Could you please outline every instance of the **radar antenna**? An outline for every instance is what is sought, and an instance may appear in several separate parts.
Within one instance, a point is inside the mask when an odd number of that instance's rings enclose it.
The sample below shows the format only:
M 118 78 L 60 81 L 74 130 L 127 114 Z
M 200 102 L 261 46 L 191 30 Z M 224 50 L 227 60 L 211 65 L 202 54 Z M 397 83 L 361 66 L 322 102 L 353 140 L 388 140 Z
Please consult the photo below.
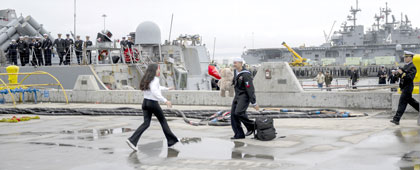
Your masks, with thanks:
M 353 25 L 354 29 L 356 27 L 356 23 L 357 17 L 356 18 L 357 13 L 361 11 L 362 10 L 358 8 L 358 0 L 356 0 L 356 8 L 353 8 L 353 6 L 351 6 L 350 12 L 352 15 L 353 16 L 349 16 L 348 19 L 349 21 L 353 21 Z

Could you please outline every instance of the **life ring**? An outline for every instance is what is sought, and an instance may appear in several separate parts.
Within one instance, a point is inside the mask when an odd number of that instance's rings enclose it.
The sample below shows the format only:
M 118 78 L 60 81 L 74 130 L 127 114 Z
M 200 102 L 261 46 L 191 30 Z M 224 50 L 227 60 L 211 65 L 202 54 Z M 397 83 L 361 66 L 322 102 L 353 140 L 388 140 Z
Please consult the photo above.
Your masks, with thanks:
M 135 62 L 138 62 L 139 60 L 139 53 L 137 49 L 134 49 L 134 54 L 132 48 L 127 48 L 124 50 L 124 54 L 126 63 L 127 63 L 131 62 L 131 58 L 133 57 Z
M 98 56 L 98 60 L 102 60 L 103 59 L 107 56 L 108 56 L 109 52 L 108 54 L 108 50 L 104 50 L 100 51 L 100 52 Z

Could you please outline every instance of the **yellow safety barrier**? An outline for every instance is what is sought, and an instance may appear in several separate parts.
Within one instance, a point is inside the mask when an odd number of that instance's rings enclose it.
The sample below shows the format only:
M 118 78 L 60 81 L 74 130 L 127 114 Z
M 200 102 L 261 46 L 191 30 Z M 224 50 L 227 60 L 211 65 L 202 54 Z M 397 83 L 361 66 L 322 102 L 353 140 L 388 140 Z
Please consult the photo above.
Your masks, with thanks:
M 0 82 L 3 84 L 0 84 L 0 89 L 7 89 L 9 94 L 10 94 L 14 106 L 16 106 L 16 102 L 11 92 L 11 89 L 22 88 L 24 89 L 29 87 L 42 86 L 60 86 L 62 90 L 65 97 L 66 102 L 68 105 L 68 98 L 66 94 L 65 90 L 59 80 L 48 72 L 41 71 L 37 71 L 28 73 L 18 73 L 19 69 L 19 67 L 15 66 L 10 66 L 6 68 L 6 69 L 8 73 L 0 73 L 0 76 L 5 75 L 9 76 L 9 82 L 7 85 L 0 77 Z M 28 77 L 34 75 L 47 75 L 54 79 L 56 82 L 56 84 L 22 84 Z M 18 84 L 18 75 L 26 75 Z

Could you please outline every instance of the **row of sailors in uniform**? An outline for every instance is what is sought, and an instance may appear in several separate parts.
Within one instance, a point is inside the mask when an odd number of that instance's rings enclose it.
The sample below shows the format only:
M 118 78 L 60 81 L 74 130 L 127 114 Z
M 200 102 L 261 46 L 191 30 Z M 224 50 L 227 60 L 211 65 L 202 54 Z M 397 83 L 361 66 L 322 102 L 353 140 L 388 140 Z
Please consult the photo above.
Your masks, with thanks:
M 62 34 L 58 34 L 58 38 L 53 42 L 49 39 L 47 34 L 43 34 L 44 38 L 41 42 L 41 38 L 39 37 L 32 38 L 31 43 L 28 36 L 20 37 L 18 41 L 13 40 L 7 49 L 8 58 L 11 64 L 17 65 L 17 60 L 19 55 L 20 60 L 22 67 L 29 63 L 30 55 L 33 56 L 31 61 L 32 65 L 43 66 L 41 65 L 49 66 L 51 65 L 52 49 L 55 48 L 59 57 L 60 61 L 59 65 L 70 65 L 70 57 L 72 50 L 76 53 L 78 64 L 80 64 L 82 60 L 82 52 L 84 47 L 88 47 L 93 45 L 88 36 L 86 36 L 86 40 L 84 41 L 80 39 L 80 36 L 77 36 L 75 42 L 71 39 L 69 34 L 66 34 L 66 39 L 61 38 Z M 86 50 L 86 55 L 90 64 L 92 63 L 90 50 Z
M 128 48 L 129 48 L 131 49 L 134 44 L 133 39 L 132 41 L 131 35 L 130 37 L 129 35 L 127 40 L 126 37 L 122 37 L 122 40 L 120 41 L 120 45 L 123 49 L 124 50 Z

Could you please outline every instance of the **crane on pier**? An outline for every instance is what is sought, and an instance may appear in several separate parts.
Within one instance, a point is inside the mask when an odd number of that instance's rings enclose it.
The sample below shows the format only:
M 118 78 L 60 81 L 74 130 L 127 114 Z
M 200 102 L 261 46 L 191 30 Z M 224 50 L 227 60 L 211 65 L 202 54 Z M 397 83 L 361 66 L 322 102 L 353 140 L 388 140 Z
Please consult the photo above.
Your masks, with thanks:
M 286 47 L 292 54 L 293 58 L 292 57 L 292 62 L 289 63 L 290 66 L 305 66 L 310 64 L 308 63 L 306 58 L 302 58 L 298 53 L 291 48 L 284 42 L 282 42 L 282 45 Z

